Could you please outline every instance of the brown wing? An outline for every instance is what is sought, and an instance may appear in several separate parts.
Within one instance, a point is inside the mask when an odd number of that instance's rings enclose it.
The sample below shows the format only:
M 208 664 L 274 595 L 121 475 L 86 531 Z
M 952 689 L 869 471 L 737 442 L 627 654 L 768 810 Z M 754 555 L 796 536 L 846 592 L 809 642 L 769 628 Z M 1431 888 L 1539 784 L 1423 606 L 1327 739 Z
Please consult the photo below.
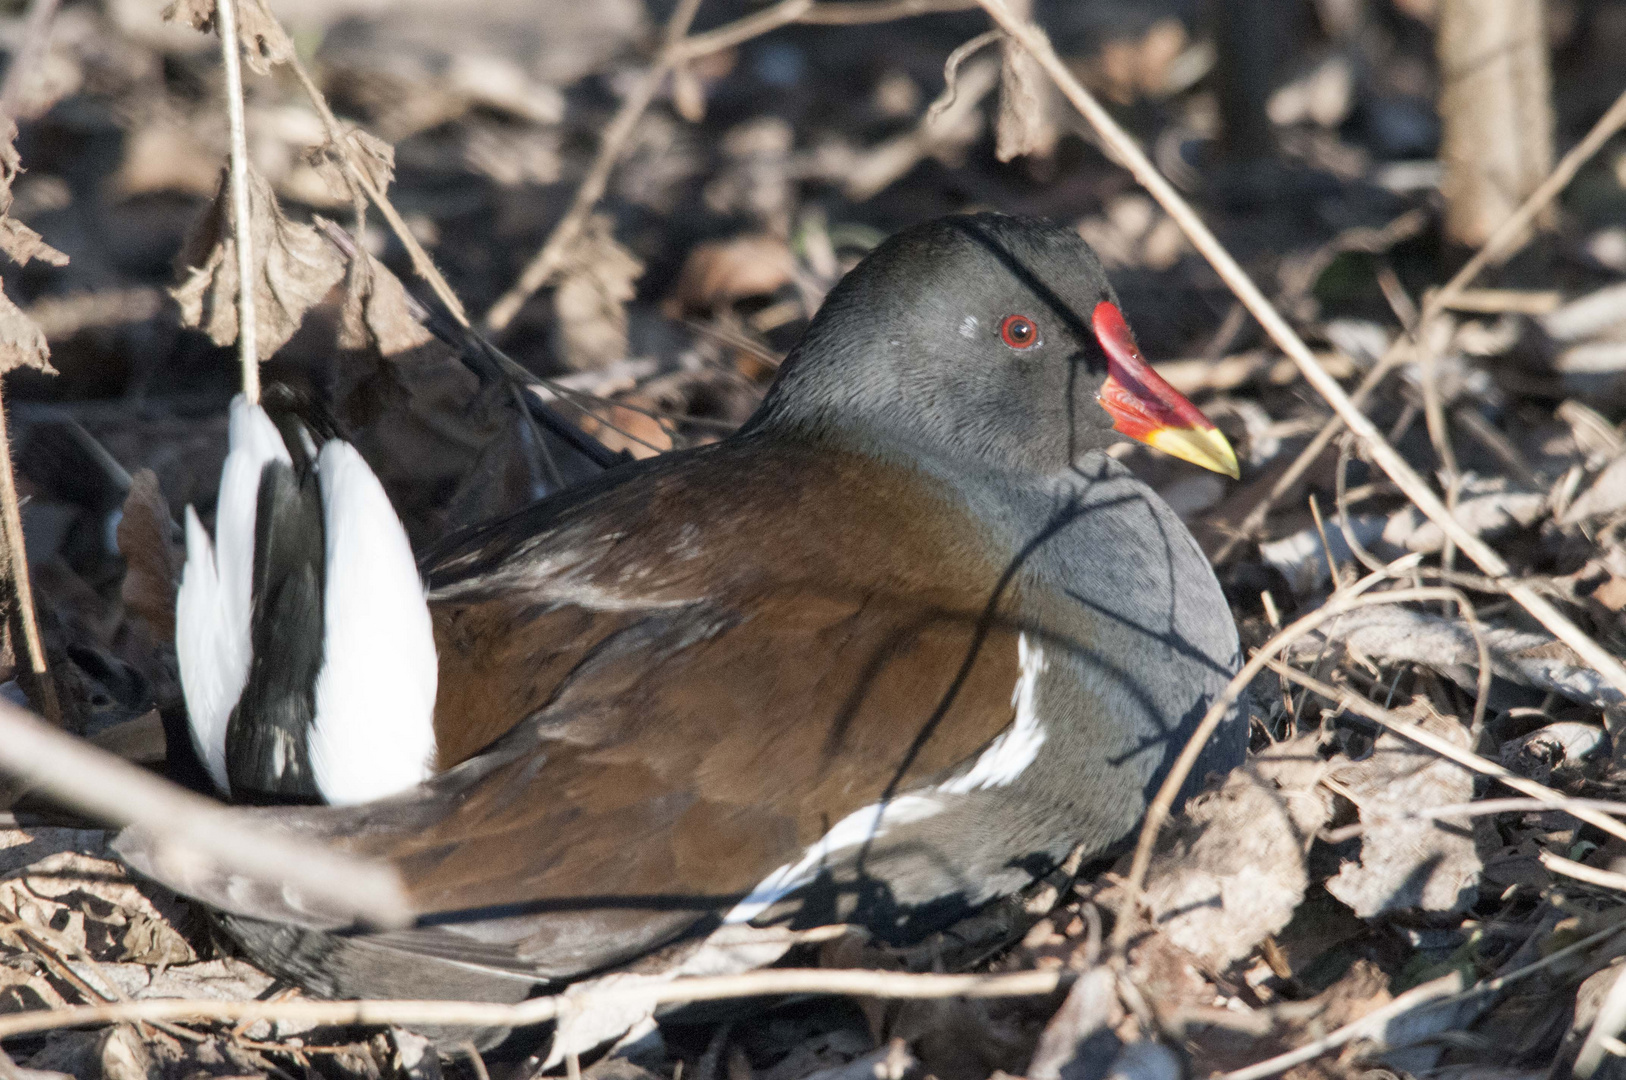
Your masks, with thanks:
M 446 772 L 398 798 L 358 807 L 279 809 L 278 823 L 398 864 L 422 919 L 415 929 L 365 938 L 391 949 L 559 979 L 625 960 L 730 907 L 850 813 L 939 777 L 971 759 L 1009 724 L 1020 667 L 1015 629 L 998 617 L 1016 598 L 994 596 L 1002 571 L 967 516 L 921 479 L 827 452 L 766 451 L 734 441 L 684 458 L 656 459 L 630 480 L 551 501 L 476 536 L 437 565 L 431 604 L 441 658 L 437 724 Z M 324 923 L 285 897 L 246 893 L 232 881 L 186 881 L 176 887 L 240 915 L 321 929 Z
M 847 813 L 927 782 L 975 756 L 1012 719 L 1011 694 L 1019 675 L 1014 635 L 1007 626 L 979 627 L 979 618 L 879 596 L 859 597 L 802 589 L 761 593 L 732 611 L 705 604 L 586 620 L 587 647 L 559 683 L 547 708 L 514 731 L 497 751 L 509 760 L 445 801 L 437 820 L 355 836 L 350 846 L 398 863 L 419 911 L 438 914 L 511 909 L 513 917 L 482 932 L 488 942 L 512 945 L 516 960 L 549 972 L 572 973 L 635 954 L 709 914 L 725 912 L 767 875 L 797 857 Z M 552 615 L 527 625 L 526 633 L 547 633 L 558 624 Z

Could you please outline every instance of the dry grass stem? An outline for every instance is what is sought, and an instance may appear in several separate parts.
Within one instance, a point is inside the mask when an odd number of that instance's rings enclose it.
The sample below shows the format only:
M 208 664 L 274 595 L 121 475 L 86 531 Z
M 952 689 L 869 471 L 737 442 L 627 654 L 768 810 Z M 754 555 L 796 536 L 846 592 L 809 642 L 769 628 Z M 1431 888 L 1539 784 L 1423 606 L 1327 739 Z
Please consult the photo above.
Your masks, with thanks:
M 972 10 L 979 6 L 977 0 L 829 0 L 814 6 L 798 18 L 799 22 L 816 25 L 858 25 L 889 21 L 930 14 Z
M 39 628 L 26 552 L 25 540 L 11 452 L 4 398 L 0 398 L 0 524 L 3 528 L 4 558 L 17 597 L 17 620 L 21 628 L 26 659 L 36 687 L 42 712 L 53 725 L 62 726 L 62 714 L 55 684 L 50 674 L 44 643 Z
M 1442 288 L 1425 297 L 1421 321 L 1426 324 L 1440 312 L 1454 305 L 1465 290 L 1486 266 L 1511 254 L 1529 237 L 1529 226 L 1571 181 L 1579 171 L 1626 123 L 1626 92 L 1623 92 L 1580 142 L 1562 157 L 1551 173 L 1491 235 L 1480 249 Z
M 249 166 L 241 68 L 241 46 L 237 26 L 236 0 L 217 0 L 218 34 L 221 43 L 230 143 L 230 191 L 238 273 L 238 339 L 244 396 L 252 403 L 259 402 L 260 383 L 255 286 L 256 278 L 251 231 L 251 214 L 248 170 Z
M 1598 799 L 1565 798 L 1562 805 L 1541 799 L 1507 797 L 1423 808 L 1397 816 L 1380 818 L 1372 822 L 1360 822 L 1323 832 L 1322 838 L 1333 845 L 1363 834 L 1371 825 L 1393 821 L 1463 819 L 1507 813 L 1558 810 L 1567 812 L 1573 807 L 1619 816 L 1626 816 L 1626 802 Z
M 1455 992 L 1443 993 L 1430 991 L 1431 987 L 1448 988 L 1450 980 L 1462 978 L 1460 972 L 1414 988 L 1380 1009 L 1365 1015 L 1303 1046 L 1238 1070 L 1214 1075 L 1209 1080 L 1259 1080 L 1279 1074 L 1353 1041 L 1364 1038 L 1379 1030 L 1393 1017 L 1422 1006 L 1441 1007 L 1497 993 L 1509 986 L 1562 963 L 1623 932 L 1619 925 L 1612 925 L 1556 950 L 1518 969 Z
M 1539 852 L 1537 857 L 1543 866 L 1553 873 L 1599 887 L 1616 891 L 1626 892 L 1626 874 L 1601 869 L 1560 856 L 1544 850 Z
M 1351 1042 L 1380 1034 L 1390 1020 L 1425 1005 L 1439 1003 L 1443 999 L 1451 999 L 1464 992 L 1466 980 L 1460 970 L 1416 987 L 1394 998 L 1391 1002 L 1324 1036 L 1294 1050 L 1245 1068 L 1217 1075 L 1211 1080 L 1258 1080 L 1278 1074 Z
M 669 983 L 530 999 L 513 1005 L 462 1001 L 368 1000 L 348 1001 L 233 1001 L 162 999 L 0 1015 L 0 1040 L 23 1034 L 96 1024 L 156 1020 L 283 1021 L 328 1024 L 487 1026 L 527 1026 L 552 1020 L 568 1010 L 631 1002 L 654 1005 L 794 994 L 848 995 L 880 999 L 915 1000 L 1044 996 L 1064 988 L 1073 976 L 1060 971 L 1028 971 L 991 975 L 953 975 L 858 970 L 789 968 L 675 980 Z

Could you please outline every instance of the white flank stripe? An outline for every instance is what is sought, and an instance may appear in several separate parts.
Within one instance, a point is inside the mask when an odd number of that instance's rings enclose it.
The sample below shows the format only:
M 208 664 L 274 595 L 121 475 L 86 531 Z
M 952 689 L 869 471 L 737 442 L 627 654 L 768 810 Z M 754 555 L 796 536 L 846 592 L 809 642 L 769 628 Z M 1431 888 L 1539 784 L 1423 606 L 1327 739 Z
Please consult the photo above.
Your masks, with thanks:
M 831 854 L 861 845 L 884 834 L 891 827 L 929 818 L 941 810 L 941 804 L 929 797 L 918 795 L 901 795 L 884 804 L 871 804 L 844 817 L 819 840 L 809 847 L 800 860 L 780 867 L 765 878 L 724 917 L 724 924 L 749 922 L 787 895 L 813 881 Z
M 1018 639 L 1020 676 L 1013 690 L 1012 701 L 1016 714 L 1011 726 L 999 735 L 978 758 L 967 773 L 937 786 L 934 790 L 952 794 L 961 794 L 991 787 L 1005 786 L 1013 782 L 1036 758 L 1046 736 L 1038 714 L 1037 695 L 1039 678 L 1048 664 L 1042 647 L 1029 641 L 1024 632 Z
M 902 795 L 885 804 L 871 804 L 850 814 L 837 823 L 795 863 L 785 864 L 766 877 L 724 917 L 724 925 L 750 922 L 792 892 L 812 882 L 832 853 L 858 846 L 882 835 L 891 827 L 925 819 L 939 812 L 943 807 L 933 794 L 959 794 L 1011 784 L 1035 759 L 1046 738 L 1038 713 L 1037 696 L 1039 678 L 1048 665 L 1042 647 L 1021 634 L 1018 641 L 1020 676 L 1013 690 L 1012 704 L 1017 713 L 1011 725 L 994 740 L 965 774 L 922 793 Z
M 432 774 L 435 750 L 433 720 L 438 664 L 424 591 L 406 535 L 380 483 L 357 451 L 346 442 L 332 439 L 322 449 L 318 463 L 325 524 L 324 661 L 316 683 L 316 716 L 309 744 L 314 777 L 327 803 L 338 805 L 379 799 L 421 782 Z
M 226 725 L 246 681 L 251 652 L 250 622 L 253 555 L 258 491 L 262 470 L 270 461 L 292 462 L 285 445 L 265 411 L 239 395 L 230 404 L 229 449 L 223 468 L 216 517 L 217 547 L 213 546 L 191 506 L 187 508 L 187 558 L 177 599 L 176 626 L 177 657 L 193 743 L 218 789 L 229 794 L 225 757 Z

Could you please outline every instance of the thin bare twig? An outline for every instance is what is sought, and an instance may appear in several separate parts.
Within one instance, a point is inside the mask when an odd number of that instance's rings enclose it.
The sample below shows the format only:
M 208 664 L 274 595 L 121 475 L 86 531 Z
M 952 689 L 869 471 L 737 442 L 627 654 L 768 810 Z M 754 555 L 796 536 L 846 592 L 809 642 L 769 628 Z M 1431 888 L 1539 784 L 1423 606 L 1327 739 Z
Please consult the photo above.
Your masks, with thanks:
M 1425 296 L 1422 313 L 1416 324 L 1421 332 L 1442 312 L 1453 307 L 1480 272 L 1494 259 L 1509 254 L 1533 235 L 1527 228 L 1584 165 L 1626 122 L 1626 94 L 1622 95 L 1576 146 L 1556 166 L 1551 176 L 1533 191 L 1510 218 L 1487 240 L 1486 245 L 1441 288 Z M 1223 562 L 1240 544 L 1257 533 L 1271 508 L 1302 476 L 1343 426 L 1342 418 L 1336 415 L 1300 454 L 1263 502 L 1254 508 L 1215 556 L 1215 563 Z M 1399 338 L 1350 398 L 1357 407 L 1362 407 L 1377 382 L 1405 358 L 1410 344 L 1404 336 Z
M 828 0 L 815 6 L 796 21 L 813 25 L 856 25 L 898 20 L 911 17 L 976 9 L 979 5 L 977 0 Z
M 1617 816 L 1626 816 L 1626 803 L 1613 800 L 1566 798 L 1561 805 L 1543 799 L 1508 797 L 1497 799 L 1486 799 L 1419 809 L 1324 831 L 1321 836 L 1329 844 L 1338 844 L 1360 835 L 1373 825 L 1404 821 L 1429 821 L 1454 818 L 1470 819 L 1476 817 L 1515 812 L 1556 811 L 1567 812 L 1572 806 Z
M 1259 533 L 1275 504 L 1291 490 L 1344 428 L 1341 418 L 1333 415 L 1272 486 L 1271 490 L 1248 514 L 1216 553 L 1212 562 L 1222 564 L 1236 548 Z M 1362 408 L 1384 378 L 1398 367 L 1409 354 L 1409 343 L 1399 338 L 1366 374 L 1350 398 L 1357 408 Z
M 1476 610 L 1465 594 L 1453 589 L 1453 601 L 1475 641 L 1478 663 L 1475 692 L 1476 696 L 1470 727 L 1471 745 L 1477 747 L 1482 733 L 1493 672 L 1488 648 Z M 1340 527 L 1346 543 L 1359 560 L 1371 571 L 1380 571 L 1382 567 L 1360 542 L 1350 524 L 1347 499 L 1347 468 L 1350 455 L 1350 442 L 1348 436 L 1340 442 L 1339 458 L 1335 474 L 1335 502 Z
M 955 102 L 958 90 L 958 72 L 965 59 L 984 47 L 1000 39 L 1003 35 L 997 30 L 990 30 L 961 44 L 949 54 L 944 66 L 944 91 L 929 105 L 922 122 L 922 127 L 927 127 L 935 123 Z
M 1617 891 L 1626 892 L 1626 874 L 1624 874 L 1590 866 L 1544 850 L 1537 853 L 1539 861 L 1551 872 L 1596 886 Z
M 983 6 L 1000 27 L 1032 53 L 1112 151 L 1171 216 L 1194 245 L 1315 388 L 1361 440 L 1374 460 L 1421 510 L 1493 577 L 1506 577 L 1510 570 L 1498 554 L 1453 518 L 1429 486 L 1388 443 L 1344 391 L 1186 201 L 1158 171 L 1135 142 L 1076 79 L 1037 30 L 1012 16 L 1001 0 L 982 0 Z M 1557 636 L 1566 641 L 1626 693 L 1626 669 L 1543 598 L 1514 586 L 1510 593 Z
M 889 999 L 995 998 L 1048 995 L 1066 987 L 1073 975 L 1057 970 L 985 975 L 954 975 L 831 969 L 771 969 L 733 975 L 700 977 L 601 989 L 586 993 L 535 998 L 512 1005 L 464 1001 L 384 1000 L 330 1001 L 232 1001 L 164 999 L 0 1015 L 0 1040 L 18 1035 L 64 1028 L 126 1021 L 192 1019 L 234 1021 L 280 1020 L 330 1024 L 482 1026 L 527 1026 L 551 1020 L 565 1013 L 607 1005 L 643 1004 L 647 1006 L 787 994 L 827 994 Z
M 216 7 L 218 14 L 217 30 L 221 43 L 230 138 L 230 164 L 229 177 L 238 273 L 239 356 L 242 369 L 243 394 L 251 404 L 259 402 L 260 388 L 254 261 L 251 228 L 251 209 L 240 49 L 235 0 L 218 0 Z
M 1404 992 L 1385 1005 L 1334 1031 L 1301 1047 L 1252 1066 L 1215 1076 L 1212 1080 L 1260 1080 L 1308 1061 L 1350 1042 L 1380 1034 L 1390 1020 L 1422 1006 L 1457 996 L 1465 990 L 1466 976 L 1459 970 Z
M 290 889 L 342 917 L 382 926 L 398 926 L 411 919 L 408 903 L 394 868 L 345 856 L 322 846 L 254 828 L 244 817 L 53 728 L 23 710 L 0 701 L 0 771 L 25 780 L 32 788 L 74 809 L 115 826 L 141 826 L 163 841 L 159 858 L 201 860 L 227 871 Z
M 0 525 L 3 529 L 4 555 L 17 597 L 16 619 L 21 626 L 25 655 L 42 711 L 51 724 L 61 727 L 62 716 L 55 683 L 51 676 L 36 613 L 11 453 L 4 400 L 0 397 Z
M 1561 159 L 1552 172 L 1492 234 L 1477 253 L 1440 289 L 1425 297 L 1421 322 L 1424 326 L 1442 311 L 1452 305 L 1485 267 L 1517 250 L 1530 235 L 1528 229 L 1535 219 L 1570 182 L 1586 162 L 1591 159 L 1626 122 L 1626 92 L 1623 92 L 1580 142 Z

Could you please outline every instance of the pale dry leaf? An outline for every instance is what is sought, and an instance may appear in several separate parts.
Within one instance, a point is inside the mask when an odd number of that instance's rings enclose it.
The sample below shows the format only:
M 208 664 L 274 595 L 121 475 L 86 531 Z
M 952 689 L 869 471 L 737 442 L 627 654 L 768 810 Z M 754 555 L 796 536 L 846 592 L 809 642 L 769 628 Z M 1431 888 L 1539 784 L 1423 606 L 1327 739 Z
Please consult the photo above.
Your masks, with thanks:
M 31 260 L 37 258 L 53 266 L 65 266 L 69 261 L 68 256 L 46 243 L 39 233 L 13 218 L 3 216 L 0 220 L 0 248 L 20 265 L 25 265 Z
M 765 233 L 754 233 L 723 240 L 704 241 L 694 246 L 686 259 L 667 305 L 675 316 L 713 311 L 744 298 L 771 295 L 795 279 L 795 259 L 784 239 Z
M 1317 634 L 1301 639 L 1290 651 L 1297 656 L 1316 655 L 1325 640 L 1384 664 L 1407 662 L 1427 666 L 1466 689 L 1474 689 L 1479 656 L 1473 635 L 1465 621 L 1389 605 L 1352 611 L 1328 621 Z M 1542 631 L 1487 624 L 1481 629 L 1496 677 L 1534 688 L 1600 709 L 1619 708 L 1623 703 L 1622 694 L 1564 644 Z
M 999 103 L 996 125 L 996 157 L 1003 163 L 1025 155 L 1044 157 L 1051 153 L 1059 136 L 1058 128 L 1052 115 L 1053 99 L 1050 81 L 1032 55 L 1019 44 L 1007 38 L 1001 44 L 1002 54 Z M 1011 5 L 1013 13 L 1026 19 L 1031 3 L 1027 0 L 1016 0 Z M 1034 29 L 1042 36 L 1043 30 Z
M 344 349 L 367 349 L 376 347 L 381 355 L 388 357 L 420 347 L 432 339 L 432 334 L 411 312 L 406 291 L 399 279 L 373 255 L 364 253 L 362 257 L 352 259 L 347 273 L 345 299 L 341 310 L 338 343 Z
M 30 368 L 50 374 L 56 373 L 49 361 L 50 349 L 44 334 L 36 324 L 4 294 L 0 292 L 0 374 L 21 368 Z
M 15 122 L 10 117 L 0 117 L 0 248 L 21 266 L 36 258 L 55 266 L 65 266 L 69 261 L 67 256 L 44 242 L 40 234 L 9 216 L 13 201 L 12 185 L 22 171 L 20 154 L 14 145 L 18 132 Z
M 250 230 L 256 272 L 255 289 L 259 347 L 263 356 L 270 356 L 295 333 L 309 309 L 321 301 L 345 274 L 346 260 L 316 229 L 284 217 L 269 183 L 256 171 L 250 169 Z M 170 291 L 180 306 L 183 324 L 203 330 L 219 346 L 235 342 L 238 332 L 236 244 L 232 228 L 230 203 L 224 171 L 216 198 L 195 227 L 177 260 L 185 279 Z
M 1121 1044 L 1112 1031 L 1122 1021 L 1123 1015 L 1112 970 L 1104 965 L 1097 965 L 1082 974 L 1073 985 L 1063 1003 L 1044 1028 L 1025 1073 L 1029 1080 L 1062 1080 L 1064 1075 L 1073 1075 L 1081 1063 L 1094 1059 L 1109 1060 Z
M 1232 774 L 1218 791 L 1193 799 L 1150 868 L 1144 893 L 1158 929 L 1175 944 L 1221 970 L 1252 951 L 1263 939 L 1287 926 L 1309 883 L 1305 857 L 1309 840 L 1327 822 L 1331 808 L 1317 785 L 1326 768 L 1317 751 L 1315 734 L 1275 745 Z
M 76 1077 L 97 1077 L 101 1080 L 145 1080 L 162 1074 L 134 1027 L 120 1025 L 87 1032 L 57 1032 L 44 1048 L 27 1061 L 31 1070 L 46 1070 Z
M 24 971 L 5 963 L 0 963 L 0 1014 L 43 1008 L 63 1008 L 68 1004 L 48 978 L 37 972 Z
M 1554 772 L 1581 770 L 1602 752 L 1606 757 L 1608 749 L 1607 732 L 1601 727 L 1574 721 L 1559 721 L 1505 742 L 1499 750 L 1501 763 L 1515 772 L 1548 785 Z
M 237 7 L 239 37 L 244 49 L 246 61 L 253 70 L 262 75 L 268 74 L 273 66 L 290 62 L 296 56 L 293 43 L 281 25 L 259 0 L 240 0 Z
M 352 153 L 351 158 L 381 192 L 387 189 L 394 180 L 395 156 L 393 145 L 361 128 L 352 128 L 345 135 Z
M 272 66 L 289 62 L 296 54 L 291 40 L 274 17 L 255 0 L 241 0 L 236 9 L 239 39 L 250 67 L 259 74 L 268 74 Z M 216 0 L 173 0 L 163 11 L 164 20 L 186 23 L 202 33 L 214 32 L 217 9 Z
M 635 283 L 643 272 L 643 264 L 614 239 L 612 219 L 604 215 L 592 215 L 585 224 L 566 261 L 553 301 L 559 324 L 560 345 L 565 363 L 575 370 L 589 370 L 626 357 L 628 342 L 628 317 L 624 305 L 635 296 Z
M 134 882 L 121 864 L 74 850 L 60 850 L 0 880 L 0 908 L 98 961 L 113 963 L 130 959 L 130 949 L 187 964 L 196 958 L 189 946 L 174 928 L 175 903 L 160 890 L 153 894 L 164 901 L 163 909 Z M 36 830 L 36 834 L 48 840 L 50 834 L 85 835 L 79 830 Z M 132 926 L 139 923 L 141 928 L 131 935 Z
M 352 199 L 362 197 L 365 192 L 352 192 L 353 182 L 344 165 L 346 159 L 362 172 L 379 193 L 386 191 L 394 179 L 394 148 L 390 143 L 360 128 L 348 127 L 344 133 L 344 147 L 329 141 L 307 150 L 307 161 L 322 177 L 334 192 L 350 192 Z
M 162 12 L 162 18 L 166 21 L 186 23 L 201 32 L 212 32 L 215 13 L 215 0 L 173 0 Z
M 1336 778 L 1358 806 L 1364 828 L 1358 860 L 1344 862 L 1338 875 L 1326 882 L 1326 890 L 1364 919 L 1396 910 L 1459 912 L 1475 900 L 1481 866 L 1471 826 L 1455 821 L 1416 820 L 1404 817 L 1408 812 L 1469 801 L 1473 795 L 1473 773 L 1388 732 L 1377 738 L 1371 756 L 1338 769 Z M 1423 699 L 1416 700 L 1396 713 L 1463 748 L 1469 743 L 1467 728 L 1455 718 L 1440 715 Z
M 127 567 L 121 588 L 121 596 L 127 612 L 143 622 L 154 641 L 169 642 L 174 638 L 175 600 L 184 557 L 176 538 L 175 523 L 154 472 L 144 467 L 133 474 L 116 533 L 117 545 Z
M 673 444 L 671 435 L 658 419 L 646 411 L 653 403 L 639 394 L 631 394 L 622 399 L 637 407 L 613 403 L 593 406 L 591 412 L 580 417 L 577 425 L 613 452 L 627 452 L 640 459 L 655 456 L 672 448 Z

